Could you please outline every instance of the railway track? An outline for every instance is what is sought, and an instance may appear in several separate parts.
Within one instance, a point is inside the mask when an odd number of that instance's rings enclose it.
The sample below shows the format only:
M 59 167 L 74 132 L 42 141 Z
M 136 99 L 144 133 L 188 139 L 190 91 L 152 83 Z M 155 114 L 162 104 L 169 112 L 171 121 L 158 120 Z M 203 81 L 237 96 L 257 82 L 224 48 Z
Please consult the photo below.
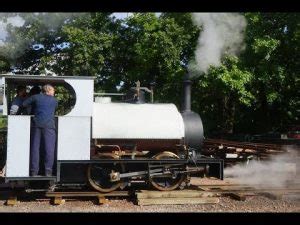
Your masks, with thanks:
M 255 188 L 245 185 L 228 184 L 208 185 L 204 185 L 191 185 L 189 189 L 178 191 L 166 191 L 162 192 L 158 191 L 143 190 L 139 191 L 116 191 L 109 193 L 101 193 L 93 191 L 48 191 L 42 190 L 32 196 L 37 197 L 43 197 L 51 200 L 52 204 L 58 205 L 63 203 L 66 200 L 74 198 L 81 198 L 92 197 L 98 199 L 98 204 L 103 204 L 107 202 L 107 199 L 114 198 L 128 198 L 140 205 L 161 204 L 191 204 L 218 203 L 218 197 L 226 196 L 231 197 L 237 200 L 244 201 L 248 196 L 261 195 L 274 199 L 280 199 L 286 195 L 292 194 L 300 196 L 300 184 L 296 185 L 290 185 L 289 188 Z M 250 156 L 255 156 L 261 159 L 267 158 L 272 155 L 285 153 L 288 151 L 282 145 L 270 144 L 239 142 L 216 139 L 205 139 L 202 154 L 216 156 L 224 159 L 225 163 L 234 163 L 238 161 L 245 160 Z M 7 190 L 3 191 L 0 191 L 0 198 L 5 199 L 7 205 L 14 205 L 18 203 L 17 199 L 25 197 L 28 193 L 16 190 L 14 191 Z M 238 156 L 234 159 L 227 159 L 225 154 L 235 154 Z
M 262 160 L 266 160 L 275 155 L 286 154 L 286 153 L 291 154 L 291 151 L 288 149 L 293 149 L 298 155 L 299 158 L 300 154 L 300 148 L 298 144 L 292 145 L 271 144 L 261 143 L 243 142 L 231 141 L 220 139 L 205 139 L 203 145 L 201 153 L 206 156 L 217 158 L 220 158 L 224 160 L 225 165 L 232 165 L 238 162 L 248 161 L 252 159 Z
M 218 203 L 220 197 L 229 197 L 239 201 L 244 201 L 251 196 L 264 196 L 274 200 L 283 199 L 288 196 L 293 196 L 299 199 L 300 197 L 300 184 L 296 184 L 292 185 L 287 188 L 256 188 L 245 185 L 230 184 L 210 185 L 205 184 L 203 185 L 192 185 L 187 189 L 182 190 L 166 191 L 140 190 L 116 191 L 109 193 L 101 193 L 93 191 L 43 191 L 35 193 L 35 195 L 30 195 L 23 191 L 16 191 L 6 190 L 0 192 L 0 199 L 6 200 L 6 205 L 12 206 L 17 204 L 19 199 L 26 199 L 30 198 L 50 200 L 50 203 L 54 205 L 61 205 L 66 201 L 75 199 L 79 200 L 83 200 L 87 198 L 95 198 L 98 204 L 106 204 L 110 199 L 121 198 L 126 198 L 130 200 L 135 204 L 140 205 L 158 205 L 181 204 L 214 204 Z
M 226 153 L 240 153 L 240 154 L 244 153 L 248 153 L 260 155 L 269 154 L 283 153 L 287 152 L 286 148 L 283 145 L 273 144 L 254 143 L 248 142 L 241 142 L 231 141 L 220 139 L 205 139 L 204 141 L 203 152 L 206 153 L 213 153 L 218 151 L 220 152 L 222 151 Z

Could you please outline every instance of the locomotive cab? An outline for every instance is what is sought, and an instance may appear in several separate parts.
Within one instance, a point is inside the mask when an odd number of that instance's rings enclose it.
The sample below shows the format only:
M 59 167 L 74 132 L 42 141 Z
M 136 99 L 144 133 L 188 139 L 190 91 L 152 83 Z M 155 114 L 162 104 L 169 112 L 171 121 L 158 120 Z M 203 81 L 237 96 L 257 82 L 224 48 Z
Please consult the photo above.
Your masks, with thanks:
M 42 86 L 46 84 L 50 84 L 54 86 L 56 90 L 55 96 L 58 100 L 58 107 L 55 115 L 57 136 L 55 156 L 56 161 L 62 160 L 88 160 L 90 151 L 90 132 L 93 96 L 93 78 L 87 77 L 54 77 L 44 76 L 22 75 L 1 75 L 2 99 L 2 117 L 7 117 L 7 138 L 6 157 L 5 178 L 6 182 L 23 180 L 50 179 L 56 180 L 58 171 L 56 168 L 57 162 L 55 164 L 53 169 L 54 173 L 53 177 L 29 177 L 30 153 L 30 139 L 32 115 L 10 115 L 9 110 L 13 99 L 16 93 L 15 92 L 16 87 L 21 85 L 30 88 L 34 86 Z

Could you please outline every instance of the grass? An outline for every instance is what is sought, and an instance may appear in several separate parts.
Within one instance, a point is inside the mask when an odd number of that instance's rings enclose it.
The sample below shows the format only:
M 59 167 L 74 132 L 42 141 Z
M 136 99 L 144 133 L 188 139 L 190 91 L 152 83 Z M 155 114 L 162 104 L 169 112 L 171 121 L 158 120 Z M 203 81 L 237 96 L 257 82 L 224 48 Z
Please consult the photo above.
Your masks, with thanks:
M 7 127 L 7 118 L 3 117 L 0 117 L 0 129 L 3 129 Z

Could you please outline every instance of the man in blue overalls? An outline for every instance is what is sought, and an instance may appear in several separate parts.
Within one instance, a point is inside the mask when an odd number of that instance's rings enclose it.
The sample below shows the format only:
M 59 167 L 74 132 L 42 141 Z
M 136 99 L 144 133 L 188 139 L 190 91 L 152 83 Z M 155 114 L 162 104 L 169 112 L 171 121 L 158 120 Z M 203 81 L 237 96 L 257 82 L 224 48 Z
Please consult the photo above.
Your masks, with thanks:
M 45 168 L 45 176 L 52 176 L 52 172 L 54 161 L 54 157 L 56 141 L 55 120 L 55 111 L 57 107 L 58 103 L 54 95 L 55 91 L 52 85 L 46 84 L 48 85 L 43 86 L 43 93 L 31 96 L 23 102 L 23 106 L 26 107 L 31 106 L 34 110 L 34 117 L 32 120 L 31 141 L 30 174 L 32 176 L 37 176 L 39 172 L 40 154 L 40 144 L 43 139 L 45 154 L 45 160 L 44 164 Z

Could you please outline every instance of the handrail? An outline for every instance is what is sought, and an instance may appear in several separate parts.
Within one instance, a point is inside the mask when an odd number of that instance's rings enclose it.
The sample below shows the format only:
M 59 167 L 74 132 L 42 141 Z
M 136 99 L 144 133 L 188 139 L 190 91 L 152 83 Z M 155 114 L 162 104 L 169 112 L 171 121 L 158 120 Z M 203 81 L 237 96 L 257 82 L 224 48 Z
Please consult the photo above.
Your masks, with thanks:
M 125 94 L 123 93 L 94 93 L 94 96 L 100 96 L 98 95 L 103 96 L 125 96 Z

